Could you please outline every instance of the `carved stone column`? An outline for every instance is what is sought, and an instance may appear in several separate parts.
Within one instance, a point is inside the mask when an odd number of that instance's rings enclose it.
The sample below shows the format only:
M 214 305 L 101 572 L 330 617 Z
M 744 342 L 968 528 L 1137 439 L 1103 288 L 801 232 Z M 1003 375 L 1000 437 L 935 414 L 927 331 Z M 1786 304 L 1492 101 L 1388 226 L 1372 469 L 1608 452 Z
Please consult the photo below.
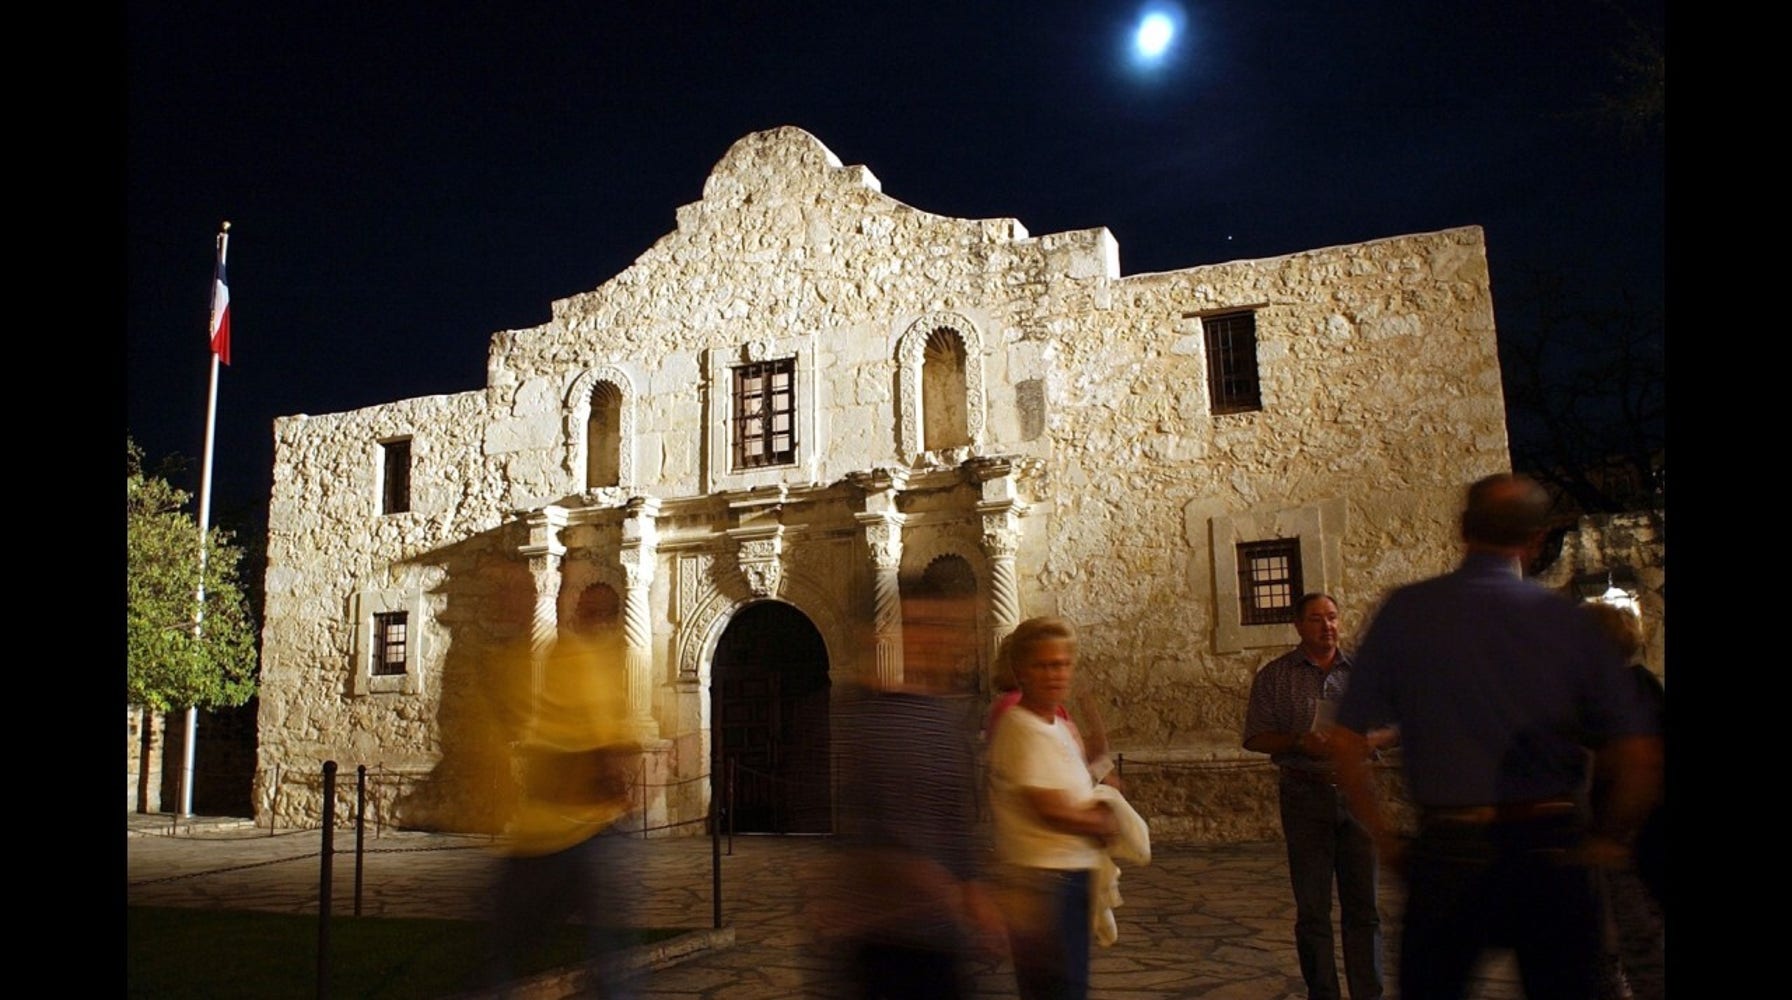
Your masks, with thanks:
M 982 498 L 975 507 L 982 518 L 982 545 L 990 566 L 990 601 L 992 660 L 1002 641 L 1022 621 L 1016 560 L 1021 534 L 1020 521 L 1030 506 L 1018 496 L 1017 473 L 1023 470 L 1019 463 L 1006 457 L 972 459 L 966 466 L 981 485 Z
M 902 530 L 906 517 L 897 511 L 897 496 L 906 484 L 906 477 L 898 470 L 876 470 L 871 472 L 855 473 L 849 478 L 865 492 L 865 510 L 854 514 L 863 529 L 873 569 L 874 608 L 875 675 L 879 684 L 894 684 L 903 680 L 901 611 L 899 574 L 902 550 Z
M 534 596 L 530 638 L 531 662 L 531 699 L 539 691 L 546 658 L 558 635 L 558 601 L 562 578 L 561 566 L 566 550 L 559 533 L 566 525 L 566 510 L 556 506 L 548 506 L 524 516 L 529 532 L 529 541 L 519 550 L 527 560 L 533 584 Z
M 623 614 L 628 713 L 631 727 L 639 740 L 658 739 L 658 725 L 652 714 L 652 638 L 650 593 L 657 557 L 657 518 L 660 502 L 654 498 L 634 497 L 627 502 L 622 529 L 620 559 L 625 575 Z
M 1020 605 L 1015 559 L 1019 544 L 1017 518 L 1010 512 L 984 513 L 982 542 L 990 567 L 990 603 L 992 647 L 999 649 L 1000 643 L 1021 621 Z

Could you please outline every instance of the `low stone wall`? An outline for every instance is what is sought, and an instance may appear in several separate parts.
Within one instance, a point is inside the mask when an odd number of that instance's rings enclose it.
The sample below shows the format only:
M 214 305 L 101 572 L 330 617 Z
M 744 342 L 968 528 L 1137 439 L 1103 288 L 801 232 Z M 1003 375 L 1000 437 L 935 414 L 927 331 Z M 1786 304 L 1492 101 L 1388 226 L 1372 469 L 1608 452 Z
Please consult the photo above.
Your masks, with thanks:
M 1277 771 L 1267 756 L 1217 744 L 1175 749 L 1120 752 L 1118 766 L 1128 802 L 1147 820 L 1154 843 L 1207 845 L 1269 841 L 1282 839 L 1277 792 Z M 1403 828 L 1409 826 L 1412 813 L 1400 775 L 1396 755 L 1389 755 L 1376 769 L 1382 802 L 1393 823 Z

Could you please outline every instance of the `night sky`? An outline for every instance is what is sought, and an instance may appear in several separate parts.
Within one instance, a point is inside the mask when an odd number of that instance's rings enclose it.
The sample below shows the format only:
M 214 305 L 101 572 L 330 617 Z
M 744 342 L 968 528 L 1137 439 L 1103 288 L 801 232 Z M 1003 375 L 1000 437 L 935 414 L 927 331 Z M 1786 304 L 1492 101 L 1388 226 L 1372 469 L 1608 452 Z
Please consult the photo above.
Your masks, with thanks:
M 127 37 L 127 430 L 154 461 L 176 452 L 194 461 L 184 486 L 197 490 L 205 420 L 209 294 L 217 226 L 229 219 L 234 364 L 221 370 L 214 514 L 264 505 L 271 485 L 272 419 L 481 387 L 490 334 L 546 322 L 551 301 L 600 286 L 673 228 L 676 207 L 698 200 L 708 171 L 737 138 L 786 123 L 812 132 L 845 163 L 868 166 L 892 198 L 932 213 L 971 218 L 1015 217 L 1034 235 L 1106 225 L 1117 237 L 1124 274 L 1159 271 L 1472 224 L 1485 227 L 1500 328 L 1515 324 L 1510 294 L 1532 270 L 1560 273 L 1591 303 L 1628 294 L 1652 304 L 1663 299 L 1664 161 L 1660 129 L 1634 136 L 1600 106 L 1629 87 L 1620 58 L 1637 36 L 1662 40 L 1663 0 L 1512 0 L 1499 4 L 1395 0 L 1266 3 L 1256 0 L 935 4 L 603 2 L 131 3 Z M 1148 6 L 1168 7 L 1183 23 L 1162 64 L 1140 68 L 1130 54 L 1135 27 Z

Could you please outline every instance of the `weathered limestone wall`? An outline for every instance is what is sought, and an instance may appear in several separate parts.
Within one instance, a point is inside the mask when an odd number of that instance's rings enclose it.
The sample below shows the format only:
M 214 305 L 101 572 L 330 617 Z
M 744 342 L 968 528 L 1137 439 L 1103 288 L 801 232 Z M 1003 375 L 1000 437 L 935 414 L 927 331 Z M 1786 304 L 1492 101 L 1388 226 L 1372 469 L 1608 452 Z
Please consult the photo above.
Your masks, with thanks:
M 1508 463 L 1482 233 L 1469 228 L 1123 278 L 1116 242 L 1105 229 L 1031 237 L 1015 219 L 946 219 L 894 201 L 864 167 L 845 166 L 810 135 L 787 127 L 742 138 L 713 169 L 699 202 L 677 209 L 677 227 L 602 287 L 555 302 L 547 324 L 493 336 L 485 389 L 277 422 L 264 650 L 258 807 L 289 823 L 315 821 L 321 761 L 374 762 L 391 778 L 381 807 L 411 823 L 460 822 L 456 797 L 483 778 L 454 769 L 457 701 L 474 697 L 482 659 L 541 630 L 541 589 L 554 610 L 594 582 L 624 593 L 634 572 L 647 597 L 652 706 L 664 779 L 688 782 L 707 766 L 706 654 L 733 611 L 766 595 L 796 604 L 827 638 L 835 679 L 869 675 L 879 559 L 894 555 L 908 574 L 945 555 L 967 560 L 988 613 L 995 558 L 1012 539 L 1021 614 L 1063 613 L 1081 626 L 1084 679 L 1101 703 L 1115 746 L 1140 760 L 1200 761 L 1178 780 L 1143 779 L 1134 796 L 1203 839 L 1257 839 L 1274 825 L 1262 758 L 1236 746 L 1253 670 L 1295 641 L 1290 627 L 1238 627 L 1234 542 L 1300 536 L 1307 587 L 1338 595 L 1348 638 L 1387 588 L 1445 569 L 1454 558 L 1454 518 L 1462 485 Z M 728 457 L 730 366 L 796 357 L 799 447 L 796 465 L 735 472 Z M 1212 414 L 1199 316 L 1253 310 L 1264 407 L 1255 413 Z M 929 333 L 947 328 L 965 350 L 964 446 L 929 451 L 922 447 L 919 357 Z M 418 608 L 417 673 L 389 692 L 357 677 L 356 627 L 371 600 Z M 625 437 L 619 486 L 586 489 L 584 416 L 597 383 L 620 390 Z M 413 511 L 379 514 L 380 441 L 411 438 Z M 979 455 L 1013 459 L 1017 505 L 997 519 L 971 472 Z M 633 496 L 660 502 L 642 563 L 624 573 L 623 503 Z M 778 531 L 770 590 L 743 576 L 747 524 Z M 552 506 L 570 520 L 539 552 L 519 514 Z M 887 519 L 867 513 L 873 473 L 900 477 Z M 705 793 L 681 786 L 662 807 L 673 820 L 699 809 Z M 898 526 L 899 552 L 875 541 Z
M 1192 744 L 1211 737 L 1234 743 L 1254 668 L 1295 641 L 1291 627 L 1278 628 L 1262 647 L 1215 653 L 1216 578 L 1211 532 L 1213 518 L 1286 511 L 1329 502 L 1344 504 L 1337 564 L 1306 567 L 1309 590 L 1321 584 L 1339 598 L 1347 636 L 1387 588 L 1447 568 L 1455 558 L 1454 522 L 1463 483 L 1506 467 L 1508 461 L 1487 274 L 1479 230 L 1470 228 L 1120 281 L 1105 325 L 1090 325 L 1060 343 L 1062 383 L 1051 385 L 1053 544 L 1036 593 L 1083 626 L 1085 667 L 1117 692 L 1113 737 L 1122 745 Z M 1264 399 L 1259 412 L 1214 415 L 1209 411 L 1203 347 L 1183 313 L 1255 304 Z
M 1245 702 L 1254 670 L 1297 640 L 1289 626 L 1260 630 L 1236 643 L 1221 643 L 1221 618 L 1235 613 L 1236 596 L 1219 558 L 1232 540 L 1223 525 L 1251 522 L 1238 537 L 1273 537 L 1324 529 L 1323 560 L 1305 565 L 1307 589 L 1326 589 L 1339 599 L 1347 645 L 1387 589 L 1447 569 L 1456 558 L 1455 519 L 1464 483 L 1508 466 L 1491 300 L 1479 230 L 1465 229 L 1126 279 L 1110 294 L 1107 321 L 1060 342 L 1059 380 L 1047 392 L 1054 449 L 1046 562 L 1030 583 L 1030 605 L 1053 608 L 1080 623 L 1083 671 L 1100 696 L 1115 747 L 1146 761 L 1163 759 L 1179 781 L 1135 784 L 1131 797 L 1156 816 L 1189 815 L 1189 835 L 1205 840 L 1255 840 L 1276 830 L 1274 782 L 1236 777 L 1265 771 L 1264 758 L 1238 746 Z M 1186 314 L 1256 304 L 1263 409 L 1243 414 L 1211 414 L 1202 337 Z M 1189 811 L 1190 795 L 1225 807 Z
M 138 706 L 128 706 L 127 711 L 127 811 L 154 813 L 162 811 L 162 794 L 166 715 L 150 712 Z
M 451 743 L 457 682 L 485 652 L 515 639 L 528 620 L 529 585 L 513 540 L 502 530 L 508 487 L 487 458 L 502 454 L 507 443 L 494 429 L 484 392 L 411 399 L 340 414 L 283 418 L 276 423 L 276 464 L 270 514 L 256 803 L 258 814 L 272 808 L 280 822 L 315 822 L 321 808 L 323 761 L 338 760 L 338 813 L 349 815 L 356 764 L 366 764 L 379 775 L 372 811 L 390 812 L 389 800 L 407 790 L 407 779 L 428 774 Z M 421 594 L 427 610 L 412 636 L 426 665 L 418 691 L 400 696 L 354 694 L 354 595 L 375 587 Z M 381 515 L 381 441 L 408 436 L 412 439 L 411 512 Z

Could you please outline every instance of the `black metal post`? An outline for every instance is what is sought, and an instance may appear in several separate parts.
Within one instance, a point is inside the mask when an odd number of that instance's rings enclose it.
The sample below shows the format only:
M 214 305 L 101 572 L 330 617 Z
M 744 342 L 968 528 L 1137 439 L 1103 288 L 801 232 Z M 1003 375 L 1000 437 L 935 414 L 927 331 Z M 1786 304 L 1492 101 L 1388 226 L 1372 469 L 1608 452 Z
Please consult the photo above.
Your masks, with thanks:
M 719 811 L 716 804 L 716 796 L 712 795 L 710 808 L 711 818 L 710 826 L 712 831 L 712 893 L 713 927 L 719 930 L 722 926 L 721 836 Z
M 365 764 L 357 765 L 357 812 L 355 842 L 354 887 L 354 897 L 353 914 L 358 917 L 362 915 L 364 844 L 364 836 L 366 812 L 366 796 L 367 768 Z
M 316 964 L 317 994 L 318 1000 L 328 1000 L 329 966 L 328 961 L 333 873 L 333 857 L 334 799 L 337 765 L 333 759 L 324 762 L 323 779 L 323 823 L 320 862 L 319 918 L 317 960 Z

